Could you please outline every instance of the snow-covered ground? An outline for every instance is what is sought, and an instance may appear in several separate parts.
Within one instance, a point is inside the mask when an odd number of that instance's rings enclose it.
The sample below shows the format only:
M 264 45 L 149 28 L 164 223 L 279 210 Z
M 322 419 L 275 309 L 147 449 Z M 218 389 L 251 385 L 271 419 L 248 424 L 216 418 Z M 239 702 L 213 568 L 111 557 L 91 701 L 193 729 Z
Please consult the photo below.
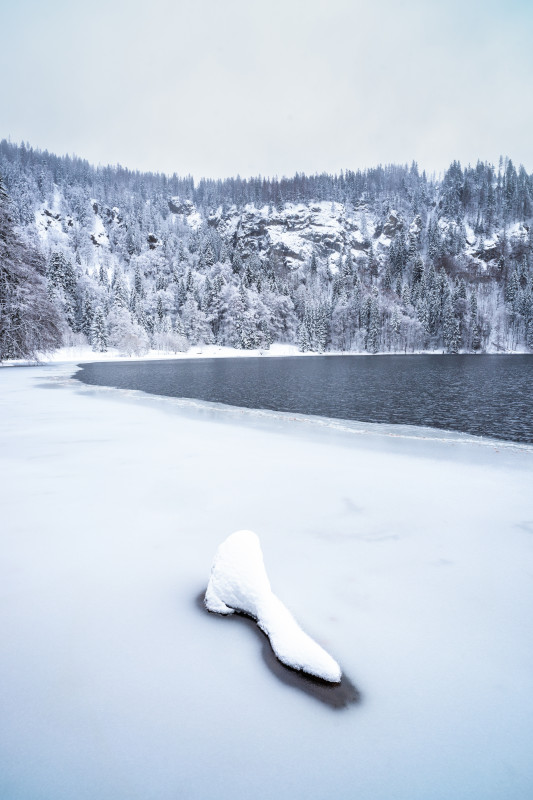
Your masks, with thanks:
M 256 357 L 276 357 L 298 355 L 316 355 L 316 353 L 300 353 L 296 345 L 286 344 L 274 344 L 268 349 L 243 350 L 219 345 L 200 345 L 192 346 L 185 352 L 174 353 L 166 351 L 151 350 L 142 356 L 125 356 L 116 348 L 111 347 L 104 353 L 94 352 L 90 346 L 76 347 L 63 347 L 48 355 L 41 358 L 44 363 L 77 362 L 83 361 L 92 362 L 125 360 L 129 361 L 160 360 L 201 358 Z
M 281 343 L 274 343 L 267 349 L 253 349 L 247 350 L 219 345 L 200 345 L 192 346 L 185 352 L 172 353 L 167 351 L 151 350 L 145 354 L 137 356 L 133 355 L 127 356 L 120 352 L 117 348 L 111 347 L 105 352 L 95 352 L 89 345 L 79 346 L 64 346 L 50 353 L 41 355 L 37 363 L 48 364 L 115 361 L 135 361 L 160 360 L 210 358 L 241 358 L 297 356 L 301 357 L 330 356 L 340 355 L 345 356 L 370 356 L 367 351 L 328 351 L 321 353 L 307 351 L 302 353 L 296 345 Z M 33 365 L 34 361 L 9 360 L 0 364 L 0 368 L 10 366 Z M 512 351 L 505 351 L 505 355 L 520 354 L 527 354 L 531 351 L 524 348 L 518 348 Z M 441 351 L 428 350 L 428 351 L 419 350 L 408 355 L 419 354 L 440 355 Z M 402 353 L 386 352 L 372 355 L 402 355 Z M 503 350 L 486 350 L 492 354 L 501 354 Z
M 373 425 L 358 434 L 291 416 L 233 410 L 80 385 L 70 380 L 72 366 L 54 365 L 0 370 L 1 565 L 0 570 L 0 797 L 4 800 L 125 800 L 288 798 L 366 800 L 526 800 L 533 792 L 533 651 L 531 632 L 533 593 L 533 448 L 474 442 L 470 436 L 403 436 L 403 431 Z M 197 598 L 205 591 L 214 552 L 226 535 L 245 527 L 259 533 L 272 586 L 307 632 L 337 660 L 361 694 L 361 702 L 338 711 L 279 679 L 263 663 L 260 641 L 246 625 L 203 612 Z

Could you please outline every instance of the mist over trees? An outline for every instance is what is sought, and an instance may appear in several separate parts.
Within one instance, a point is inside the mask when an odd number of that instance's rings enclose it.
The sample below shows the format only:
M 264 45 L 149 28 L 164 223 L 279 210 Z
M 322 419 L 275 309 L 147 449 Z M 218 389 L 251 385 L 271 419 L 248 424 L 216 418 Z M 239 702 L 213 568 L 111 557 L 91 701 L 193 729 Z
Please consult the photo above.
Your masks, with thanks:
M 18 357 L 56 346 L 88 341 L 97 352 L 114 345 L 127 354 L 141 354 L 152 348 L 174 353 L 207 342 L 242 348 L 267 348 L 274 342 L 294 343 L 303 351 L 411 352 L 421 350 L 456 352 L 502 351 L 533 348 L 533 176 L 504 158 L 496 166 L 482 162 L 465 168 L 455 161 L 439 182 L 412 166 L 381 166 L 370 170 L 288 178 L 207 180 L 133 172 L 119 166 L 94 168 L 81 159 L 57 156 L 3 140 L 0 144 L 0 169 L 10 201 L 0 198 L 1 252 L 1 358 Z

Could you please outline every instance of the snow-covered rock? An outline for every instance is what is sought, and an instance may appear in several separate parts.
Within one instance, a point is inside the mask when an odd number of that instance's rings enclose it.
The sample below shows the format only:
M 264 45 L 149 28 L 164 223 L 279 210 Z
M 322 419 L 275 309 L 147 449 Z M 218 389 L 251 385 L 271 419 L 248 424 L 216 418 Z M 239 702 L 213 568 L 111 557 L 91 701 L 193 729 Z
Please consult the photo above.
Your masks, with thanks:
M 387 219 L 383 226 L 383 235 L 391 240 L 397 232 L 403 228 L 403 222 L 398 214 L 395 210 L 391 210 Z
M 243 256 L 247 257 L 257 252 L 274 254 L 282 258 L 290 269 L 296 269 L 311 258 L 313 252 L 318 253 L 322 258 L 335 261 L 341 251 L 349 249 L 355 258 L 365 255 L 371 247 L 370 238 L 376 229 L 372 219 L 367 221 L 365 206 L 356 211 L 336 202 L 317 201 L 312 203 L 284 203 L 280 209 L 267 205 L 259 206 L 249 203 L 240 210 L 234 205 L 224 211 L 220 206 L 207 217 L 208 224 L 216 230 L 224 240 L 234 242 Z M 174 214 L 182 214 L 190 228 L 197 229 L 201 218 L 193 202 L 174 197 L 169 200 L 169 209 Z
M 278 659 L 286 665 L 332 683 L 338 683 L 341 679 L 341 668 L 330 655 L 302 630 L 289 611 L 272 591 L 264 565 L 263 556 L 257 535 L 251 531 L 241 530 L 230 535 L 219 547 L 213 565 L 205 597 L 206 608 L 212 612 L 225 615 L 242 612 L 254 618 L 268 637 Z

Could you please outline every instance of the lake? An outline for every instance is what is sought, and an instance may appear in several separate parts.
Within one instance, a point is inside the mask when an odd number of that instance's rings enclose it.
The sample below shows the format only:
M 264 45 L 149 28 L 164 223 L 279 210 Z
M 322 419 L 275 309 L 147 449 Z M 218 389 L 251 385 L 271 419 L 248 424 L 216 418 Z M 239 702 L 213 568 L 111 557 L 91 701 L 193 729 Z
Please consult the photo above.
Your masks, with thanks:
M 195 399 L 238 406 L 366 422 L 423 426 L 533 444 L 533 355 L 399 355 L 395 356 L 346 356 L 227 358 L 83 364 L 76 377 L 86 384 L 138 390 L 157 395 Z

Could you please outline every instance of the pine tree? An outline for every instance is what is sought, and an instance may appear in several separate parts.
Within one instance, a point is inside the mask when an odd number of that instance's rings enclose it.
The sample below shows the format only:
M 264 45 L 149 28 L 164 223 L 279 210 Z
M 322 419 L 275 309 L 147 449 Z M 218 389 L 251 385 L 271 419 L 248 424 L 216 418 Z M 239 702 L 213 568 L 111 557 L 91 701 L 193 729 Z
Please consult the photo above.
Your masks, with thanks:
M 205 313 L 199 309 L 198 304 L 192 295 L 189 296 L 182 310 L 182 322 L 187 340 L 192 344 L 209 344 L 213 342 L 213 334 L 207 321 Z
M 413 286 L 417 284 L 421 279 L 423 274 L 423 263 L 419 254 L 414 259 L 412 263 L 412 282 Z
M 528 317 L 526 327 L 526 344 L 527 348 L 533 350 L 533 309 L 531 315 Z M 533 307 L 533 301 L 532 304 Z
M 402 281 L 399 275 L 398 277 L 395 286 L 395 293 L 400 297 L 402 294 Z
M 83 305 L 82 323 L 81 326 L 82 331 L 91 343 L 92 331 L 92 327 L 94 315 L 94 310 L 92 301 L 90 296 L 87 293 L 84 298 Z
M 371 353 L 377 353 L 379 349 L 380 333 L 380 321 L 377 289 L 374 289 L 371 296 L 368 314 L 368 325 L 365 343 L 365 348 Z
M 311 343 L 310 338 L 309 331 L 305 323 L 303 321 L 298 328 L 298 340 L 299 350 L 302 352 L 308 352 L 311 348 Z
M 461 344 L 459 323 L 455 316 L 452 299 L 450 297 L 444 310 L 443 333 L 444 344 L 449 353 L 458 353 Z
M 234 274 L 240 275 L 242 271 L 243 267 L 242 259 L 238 251 L 234 251 L 232 261 L 232 270 Z
M 91 341 L 92 347 L 95 352 L 107 352 L 108 341 L 107 328 L 103 310 L 101 306 L 98 306 L 95 311 L 91 329 Z
M 128 307 L 128 293 L 122 272 L 116 272 L 115 275 L 113 291 L 113 302 L 116 307 L 127 309 Z
M 318 265 L 316 253 L 313 249 L 311 256 L 309 269 L 310 271 L 310 275 L 312 280 L 316 279 L 318 269 Z
M 157 322 L 160 326 L 165 317 L 165 313 L 162 296 L 159 294 L 157 297 L 157 303 L 156 312 Z
M 252 284 L 253 277 L 252 276 L 252 272 L 250 266 L 248 262 L 246 263 L 242 277 L 242 285 L 246 288 L 250 288 Z
M 392 329 L 397 338 L 399 337 L 401 330 L 401 319 L 400 312 L 398 306 L 395 306 L 394 308 L 391 325 L 392 325 Z
M 47 268 L 47 275 L 49 294 L 52 298 L 56 293 L 64 291 L 66 279 L 66 259 L 62 252 L 54 251 L 50 257 Z
M 432 219 L 428 226 L 428 256 L 433 260 L 438 258 L 440 251 L 440 235 L 436 219 Z
M 508 282 L 506 287 L 505 296 L 506 301 L 513 306 L 518 295 L 520 288 L 520 283 L 518 273 L 516 270 L 514 270 L 509 281 Z
M 182 321 L 180 317 L 178 316 L 175 321 L 174 328 L 176 334 L 185 338 L 185 329 Z
M 143 285 L 142 277 L 140 268 L 138 263 L 135 268 L 134 277 L 134 291 L 138 297 L 142 298 L 144 296 Z
M 207 268 L 212 267 L 215 262 L 215 256 L 213 248 L 211 242 L 207 241 L 206 245 L 203 252 L 203 256 L 204 262 Z
M 314 336 L 317 352 L 324 352 L 327 347 L 328 337 L 329 319 L 328 310 L 325 304 L 321 303 L 316 312 Z
M 472 325 L 472 348 L 475 352 L 480 349 L 482 344 L 481 333 L 481 329 L 477 318 L 474 318 Z
M 64 267 L 64 282 L 63 287 L 66 295 L 71 297 L 74 302 L 77 290 L 77 282 L 75 269 L 70 259 L 66 259 Z

